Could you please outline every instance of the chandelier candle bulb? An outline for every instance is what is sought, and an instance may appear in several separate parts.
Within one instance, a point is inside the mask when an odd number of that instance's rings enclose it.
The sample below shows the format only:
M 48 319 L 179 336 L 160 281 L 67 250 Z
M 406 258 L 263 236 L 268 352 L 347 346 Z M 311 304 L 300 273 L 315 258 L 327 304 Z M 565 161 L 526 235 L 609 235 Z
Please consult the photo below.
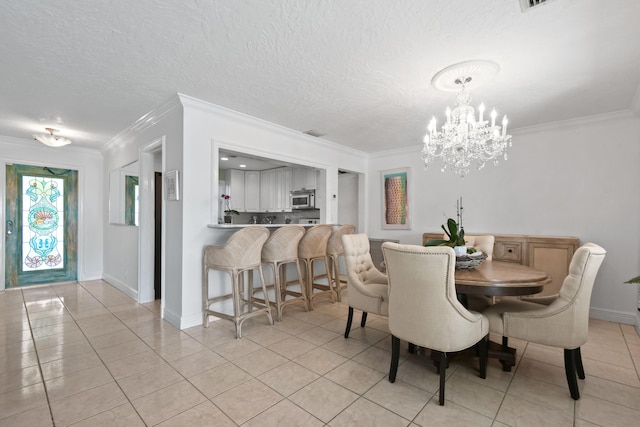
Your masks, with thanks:
M 502 131 L 502 137 L 505 137 L 506 135 L 508 120 L 506 114 L 503 118 L 502 123 L 503 126 Z
M 451 120 L 451 111 L 449 107 L 447 107 L 446 112 L 447 124 L 449 124 L 450 126 Z
M 495 109 L 493 109 L 491 113 L 491 126 L 492 128 L 495 127 L 495 122 L 497 115 L 497 113 Z
M 482 102 L 478 108 L 479 112 L 479 122 L 482 122 L 483 120 L 483 115 L 485 108 L 484 104 Z

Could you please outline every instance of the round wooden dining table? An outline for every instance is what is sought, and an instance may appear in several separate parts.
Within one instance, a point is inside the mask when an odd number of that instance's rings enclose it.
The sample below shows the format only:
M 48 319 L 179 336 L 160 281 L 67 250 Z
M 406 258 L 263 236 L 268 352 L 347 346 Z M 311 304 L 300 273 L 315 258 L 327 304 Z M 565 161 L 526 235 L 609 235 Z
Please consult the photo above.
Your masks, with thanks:
M 533 269 L 527 266 L 514 263 L 498 261 L 486 261 L 472 269 L 456 269 L 455 274 L 456 291 L 460 294 L 468 294 L 492 296 L 514 296 L 531 295 L 541 292 L 546 284 L 550 283 L 551 279 L 547 273 Z

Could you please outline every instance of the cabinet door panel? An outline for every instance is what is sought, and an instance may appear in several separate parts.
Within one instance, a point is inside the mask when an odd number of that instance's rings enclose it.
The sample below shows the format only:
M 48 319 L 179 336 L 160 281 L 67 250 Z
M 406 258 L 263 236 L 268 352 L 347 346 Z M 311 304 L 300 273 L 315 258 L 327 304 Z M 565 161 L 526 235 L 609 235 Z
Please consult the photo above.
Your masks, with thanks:
M 574 250 L 574 245 L 555 245 L 540 243 L 530 243 L 528 252 L 529 254 L 529 266 L 535 269 L 546 272 L 552 279 L 551 283 L 545 286 L 543 291 L 535 296 L 543 296 L 554 295 L 558 293 L 567 274 Z
M 229 176 L 228 185 L 228 194 L 230 197 L 229 202 L 231 209 L 239 211 L 245 211 L 245 207 L 244 203 L 245 197 L 245 178 L 244 171 L 231 169 L 227 171 Z
M 276 195 L 275 191 L 276 183 L 276 179 L 275 170 L 267 170 L 261 172 L 260 177 L 260 210 L 263 212 L 272 212 L 276 211 Z
M 245 210 L 248 212 L 256 212 L 260 211 L 260 171 L 245 171 Z

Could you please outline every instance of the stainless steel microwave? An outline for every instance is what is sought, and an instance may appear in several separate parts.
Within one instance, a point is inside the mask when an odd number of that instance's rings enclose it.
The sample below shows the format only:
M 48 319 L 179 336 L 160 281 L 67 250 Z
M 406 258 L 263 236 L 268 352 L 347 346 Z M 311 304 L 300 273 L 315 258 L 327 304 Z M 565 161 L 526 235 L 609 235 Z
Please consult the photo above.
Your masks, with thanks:
M 290 205 L 292 209 L 315 209 L 315 190 L 296 190 L 290 192 Z

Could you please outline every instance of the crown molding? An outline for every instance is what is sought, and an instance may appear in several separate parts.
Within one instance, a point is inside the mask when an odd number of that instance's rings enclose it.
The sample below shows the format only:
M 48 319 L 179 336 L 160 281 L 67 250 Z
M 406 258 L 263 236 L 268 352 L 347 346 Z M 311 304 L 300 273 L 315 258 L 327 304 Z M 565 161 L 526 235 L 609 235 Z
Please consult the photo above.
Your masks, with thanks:
M 302 132 L 240 112 L 183 94 L 177 93 L 184 108 L 190 108 L 217 115 L 226 119 L 235 121 L 246 125 L 260 128 L 287 136 L 292 137 L 300 138 L 322 144 L 333 150 L 346 154 L 368 158 L 369 153 L 359 150 L 319 137 L 313 137 Z
M 404 155 L 408 154 L 415 155 L 417 151 L 418 155 L 424 144 L 420 144 L 415 146 L 405 147 L 390 150 L 378 151 L 373 153 L 369 153 L 369 159 L 376 159 L 381 158 L 398 155 Z
M 567 120 L 554 122 L 514 129 L 509 132 L 514 136 L 541 132 L 558 130 L 573 127 L 577 127 L 595 123 L 613 120 L 633 118 L 637 116 L 632 110 L 622 110 L 619 111 Z M 381 158 L 393 155 L 414 154 L 422 148 L 422 144 L 414 146 L 401 148 L 390 150 L 381 151 L 369 154 L 371 159 Z
M 606 121 L 631 118 L 635 116 L 631 110 L 621 110 L 618 111 L 595 115 L 560 121 L 553 122 L 525 127 L 515 128 L 509 132 L 513 135 L 521 135 L 531 133 L 536 133 L 540 132 L 558 130 L 571 127 L 583 126 Z
M 132 124 L 120 132 L 112 138 L 98 150 L 103 153 L 114 147 L 119 141 L 128 139 L 130 136 L 150 128 L 157 124 L 161 119 L 181 106 L 181 104 L 179 96 L 172 96 L 172 98 L 144 115 L 138 119 Z

